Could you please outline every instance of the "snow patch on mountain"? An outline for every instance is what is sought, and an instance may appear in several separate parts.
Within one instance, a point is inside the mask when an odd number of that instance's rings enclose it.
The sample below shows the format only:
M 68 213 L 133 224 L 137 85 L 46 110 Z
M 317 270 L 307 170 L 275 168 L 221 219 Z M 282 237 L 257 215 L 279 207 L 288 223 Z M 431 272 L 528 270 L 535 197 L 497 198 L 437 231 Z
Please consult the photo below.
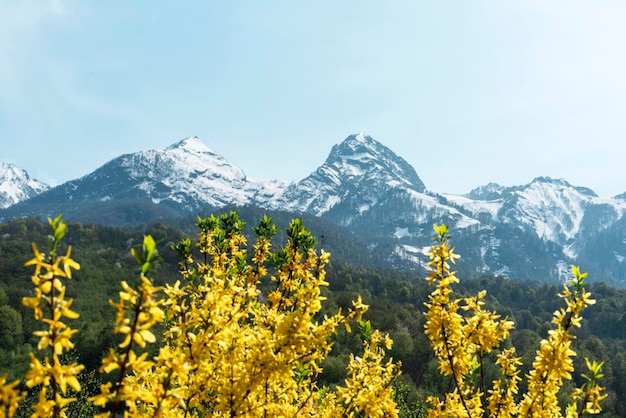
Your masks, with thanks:
M 479 227 L 480 221 L 463 213 L 457 208 L 441 202 L 438 198 L 439 195 L 434 195 L 417 192 L 413 190 L 408 190 L 407 193 L 411 198 L 412 204 L 415 208 L 412 217 L 414 221 L 419 224 L 429 223 L 433 219 L 445 219 L 450 222 L 453 229 L 464 229 L 472 227 Z
M 395 247 L 394 251 L 394 255 L 398 257 L 404 261 L 421 267 L 424 269 L 428 269 L 427 263 L 429 259 L 428 255 L 431 251 L 431 247 L 421 247 L 413 246 L 405 244 L 400 244 Z
M 476 200 L 472 198 L 461 195 L 442 194 L 447 200 L 462 208 L 476 218 L 480 218 L 483 215 L 489 215 L 491 220 L 497 220 L 497 216 L 503 205 L 504 200 L 500 198 L 496 200 Z
M 564 181 L 553 181 L 542 179 L 534 180 L 525 190 L 514 193 L 519 197 L 518 202 L 519 210 L 524 212 L 526 223 L 530 224 L 541 238 L 560 243 L 573 238 L 579 230 L 586 207 L 591 203 L 592 197 L 581 193 Z
M 272 203 L 277 199 L 277 196 L 281 196 L 288 187 L 294 183 L 281 180 L 270 180 L 254 178 L 247 178 L 247 182 L 245 186 L 245 192 L 248 196 L 248 204 L 255 204 L 262 207 L 278 206 Z
M 396 226 L 395 231 L 392 235 L 397 238 L 401 238 L 405 237 L 409 235 L 409 228 L 405 227 L 401 228 Z

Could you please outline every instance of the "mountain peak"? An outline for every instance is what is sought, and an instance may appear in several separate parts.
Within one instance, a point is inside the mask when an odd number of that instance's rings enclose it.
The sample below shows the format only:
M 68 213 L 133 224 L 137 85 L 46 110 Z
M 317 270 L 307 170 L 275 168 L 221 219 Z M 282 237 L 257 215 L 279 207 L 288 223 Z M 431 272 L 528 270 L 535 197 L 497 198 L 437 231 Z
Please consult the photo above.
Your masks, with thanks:
M 530 187 L 534 184 L 549 184 L 566 188 L 570 188 L 575 190 L 582 195 L 589 197 L 598 197 L 598 195 L 592 190 L 586 187 L 574 186 L 565 180 L 563 179 L 555 179 L 551 177 L 547 176 L 542 176 L 534 179 L 529 185 Z
M 348 136 L 341 144 L 335 146 L 344 151 L 350 150 L 355 151 L 363 147 L 370 150 L 375 151 L 379 148 L 385 148 L 382 144 L 377 141 L 370 136 L 363 133 L 359 133 Z
M 376 205 L 381 196 L 393 189 L 407 191 L 407 193 L 422 192 L 426 189 L 414 169 L 407 162 L 392 151 L 368 135 L 361 133 L 349 136 L 339 144 L 335 145 L 324 163 L 314 172 L 306 178 L 289 186 L 279 200 L 281 209 L 296 210 L 302 212 L 307 212 L 320 216 L 326 213 L 333 208 L 337 212 L 344 202 L 348 207 L 356 201 L 360 201 L 361 212 Z
M 359 133 L 349 136 L 339 144 L 334 146 L 324 164 L 319 168 L 326 172 L 330 169 L 334 172 L 333 177 L 346 179 L 371 178 L 377 178 L 390 186 L 394 184 L 406 184 L 421 192 L 426 188 L 412 166 L 401 157 L 370 136 L 363 133 Z
M 208 153 L 215 154 L 212 150 L 205 145 L 197 136 L 192 136 L 179 141 L 165 149 L 166 151 L 171 150 L 182 150 L 193 153 Z
M 506 189 L 506 188 L 494 182 L 491 182 L 486 185 L 480 186 L 471 190 L 466 196 L 471 199 L 476 200 L 495 200 L 501 198 L 503 193 Z
M 358 142 L 365 143 L 375 141 L 372 137 L 362 132 L 359 132 L 361 133 L 351 135 L 346 139 L 348 140 L 353 139 Z
M 333 147 L 325 163 L 321 168 L 333 167 L 339 177 L 356 178 L 379 176 L 381 180 L 393 183 L 398 182 L 408 184 L 417 191 L 422 191 L 426 188 L 411 165 L 384 145 L 370 136 L 363 133 L 349 135 L 343 142 Z
M 531 183 L 546 183 L 560 185 L 567 186 L 571 186 L 566 180 L 562 179 L 556 179 L 549 176 L 540 176 L 535 178 L 534 178 Z
M 49 186 L 37 180 L 31 178 L 26 171 L 13 164 L 0 162 L 0 208 L 6 208 L 12 205 L 41 193 L 49 188 Z

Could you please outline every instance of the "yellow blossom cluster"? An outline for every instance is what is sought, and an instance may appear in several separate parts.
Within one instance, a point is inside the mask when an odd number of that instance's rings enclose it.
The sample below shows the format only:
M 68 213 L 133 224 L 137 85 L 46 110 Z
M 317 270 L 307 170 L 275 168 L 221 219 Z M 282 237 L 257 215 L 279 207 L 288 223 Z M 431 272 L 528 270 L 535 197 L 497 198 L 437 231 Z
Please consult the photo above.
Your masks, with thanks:
M 112 415 L 115 416 L 121 403 L 125 405 L 127 413 L 134 416 L 140 413 L 139 407 L 142 402 L 151 401 L 154 395 L 150 389 L 138 381 L 136 377 L 148 371 L 154 366 L 154 362 L 148 359 L 148 353 L 137 354 L 133 348 L 134 344 L 142 348 L 146 348 L 146 343 L 156 343 L 156 338 L 151 329 L 154 325 L 161 323 L 164 318 L 164 314 L 160 307 L 162 302 L 157 299 L 157 294 L 161 289 L 153 286 L 151 282 L 143 273 L 149 271 L 151 262 L 155 255 L 155 244 L 153 238 L 148 236 L 144 238 L 144 257 L 139 257 L 142 268 L 142 273 L 139 284 L 135 290 L 125 282 L 120 282 L 123 290 L 119 292 L 119 302 L 110 302 L 116 310 L 116 326 L 113 332 L 124 335 L 124 339 L 119 345 L 121 352 L 110 348 L 108 356 L 102 360 L 101 372 L 109 373 L 119 369 L 119 377 L 115 386 L 110 382 L 101 386 L 101 393 L 91 399 L 94 405 L 105 407 L 112 404 Z M 100 416 L 108 416 L 107 413 Z
M 586 381 L 580 388 L 575 388 L 571 396 L 573 401 L 568 407 L 565 414 L 569 418 L 578 417 L 585 413 L 594 414 L 599 414 L 602 410 L 600 402 L 609 395 L 602 393 L 605 389 L 597 384 L 597 380 L 604 376 L 601 372 L 603 362 L 599 363 L 595 361 L 591 362 L 587 359 L 585 359 L 589 374 L 581 374 Z
M 199 220 L 198 261 L 194 262 L 190 239 L 173 246 L 181 260 L 179 267 L 183 280 L 166 286 L 163 306 L 167 328 L 164 335 L 164 345 L 150 368 L 132 376 L 133 382 L 154 396 L 140 400 L 141 408 L 134 416 L 297 416 L 304 415 L 327 416 L 351 415 L 375 409 L 379 416 L 395 416 L 395 403 L 391 400 L 390 380 L 397 375 L 397 366 L 384 358 L 383 346 L 390 346 L 390 340 L 377 334 L 366 343 L 364 357 L 353 359 L 345 388 L 332 393 L 316 386 L 315 378 L 321 371 L 321 363 L 330 352 L 329 338 L 338 326 L 360 316 L 366 309 L 359 299 L 351 310 L 317 320 L 323 298 L 320 288 L 327 285 L 324 268 L 330 254 L 323 252 L 318 256 L 314 250 L 315 239 L 299 220 L 293 220 L 287 231 L 287 244 L 281 249 L 271 252 L 271 240 L 277 231 L 270 218 L 264 218 L 254 230 L 257 236 L 250 264 L 247 258 L 243 226 L 236 213 Z M 259 286 L 269 270 L 271 274 L 264 293 Z M 381 399 L 375 404 L 370 403 L 372 398 Z M 355 389 L 369 386 L 369 391 Z
M 32 279 L 36 296 L 23 298 L 23 305 L 33 309 L 35 318 L 47 325 L 47 329 L 33 332 L 35 336 L 39 337 L 38 350 L 49 352 L 41 362 L 34 353 L 30 353 L 30 370 L 25 374 L 26 384 L 30 389 L 39 386 L 39 401 L 34 407 L 35 411 L 31 417 L 63 417 L 65 407 L 76 399 L 68 397 L 68 386 L 77 392 L 81 390 L 77 377 L 84 367 L 76 363 L 65 365 L 61 363 L 60 356 L 75 346 L 70 339 L 77 332 L 61 321 L 63 317 L 70 319 L 78 318 L 79 314 L 71 310 L 72 299 L 65 299 L 65 287 L 62 280 L 72 278 L 72 269 L 78 270 L 80 265 L 71 259 L 71 246 L 63 256 L 57 255 L 57 247 L 67 231 L 67 224 L 61 221 L 63 217 L 59 216 L 53 220 L 48 218 L 52 231 L 49 240 L 49 255 L 40 252 L 34 243 L 32 247 L 35 257 L 27 262 L 26 266 L 33 265 L 35 269 Z
M 351 416 L 359 417 L 361 413 L 368 417 L 398 417 L 392 399 L 392 390 L 389 386 L 389 376 L 395 376 L 399 374 L 399 367 L 390 360 L 384 363 L 385 349 L 390 350 L 393 342 L 388 336 L 381 334 L 378 330 L 374 330 L 364 343 L 364 353 L 361 358 L 351 353 L 348 368 L 348 376 L 345 387 L 337 388 L 337 398 L 343 401 L 345 411 Z M 338 416 L 343 411 L 336 411 Z
M 451 298 L 453 290 L 451 286 L 460 281 L 449 267 L 459 257 L 449 245 L 448 226 L 435 224 L 435 243 L 430 254 L 429 284 L 436 284 L 426 304 L 426 332 L 439 363 L 440 373 L 451 377 L 455 388 L 442 399 L 435 397 L 427 398 L 430 404 L 429 417 L 559 417 L 563 415 L 558 403 L 557 396 L 563 385 L 563 379 L 571 380 L 573 368 L 572 358 L 575 354 L 571 347 L 573 327 L 580 327 L 582 310 L 595 302 L 584 289 L 586 273 L 581 273 L 577 267 L 572 267 L 573 278 L 560 295 L 567 306 L 555 312 L 552 322 L 555 326 L 541 343 L 531 370 L 527 376 L 528 390 L 522 396 L 518 396 L 520 358 L 515 357 L 515 348 L 503 349 L 497 356 L 496 365 L 500 367 L 501 378 L 494 380 L 489 388 L 484 380 L 485 356 L 497 348 L 508 338 L 513 326 L 512 322 L 484 309 L 485 290 L 473 297 Z M 574 402 L 566 408 L 566 417 L 580 416 L 584 413 L 596 414 L 601 411 L 599 402 L 605 397 L 597 381 L 601 376 L 601 363 L 587 361 L 591 376 L 582 375 L 588 380 L 582 387 L 574 389 L 571 395 Z
M 22 393 L 17 387 L 20 383 L 18 379 L 7 384 L 7 376 L 5 375 L 0 377 L 0 418 L 10 417 L 14 417 L 20 402 L 25 397 L 25 393 Z
M 552 417 L 561 416 L 557 396 L 564 379 L 572 380 L 571 372 L 574 370 L 572 357 L 577 355 L 571 347 L 572 340 L 576 337 L 572 334 L 573 327 L 580 327 L 582 318 L 579 314 L 589 305 L 595 304 L 595 300 L 591 299 L 591 294 L 584 289 L 585 279 L 588 273 L 581 273 L 578 267 L 573 266 L 572 271 L 575 278 L 569 282 L 571 288 L 566 285 L 560 295 L 564 300 L 567 306 L 558 310 L 554 313 L 552 321 L 556 328 L 550 330 L 547 339 L 542 340 L 531 370 L 528 377 L 528 390 L 520 405 L 520 411 L 523 415 Z M 598 402 L 605 396 L 600 394 L 602 388 L 595 384 L 601 365 L 593 364 L 598 370 L 595 376 L 594 384 L 583 388 L 575 389 L 572 395 L 574 402 L 568 409 L 567 415 L 573 414 L 579 400 L 584 400 L 581 407 L 584 412 L 595 414 L 599 413 L 601 409 Z M 589 399 L 593 405 L 589 406 L 585 399 Z M 591 364 L 587 359 L 587 363 L 590 368 Z
M 242 223 L 235 212 L 228 215 L 198 219 L 199 239 L 194 246 L 189 238 L 172 247 L 180 257 L 179 269 L 182 279 L 163 288 L 154 286 L 148 275 L 158 259 L 155 241 L 149 236 L 145 237 L 142 250 L 131 250 L 142 269 L 136 286 L 123 281 L 118 301 L 110 303 L 116 311 L 114 331 L 122 340 L 102 361 L 100 373 L 118 374 L 100 387 L 100 393 L 89 400 L 103 411 L 97 417 L 193 417 L 216 416 L 274 417 L 278 416 L 355 417 L 359 416 L 392 417 L 398 416 L 390 381 L 399 374 L 399 366 L 385 355 L 393 341 L 361 320 L 367 306 L 358 298 L 347 312 L 321 317 L 326 266 L 330 254 L 315 251 L 316 240 L 299 219 L 293 220 L 286 232 L 287 242 L 284 248 L 273 249 L 271 242 L 278 229 L 266 216 L 253 231 L 257 237 L 251 258 L 247 253 Z M 69 338 L 76 332 L 61 322 L 62 317 L 75 318 L 61 278 L 71 278 L 71 269 L 80 268 L 70 257 L 70 248 L 65 256 L 56 256 L 56 247 L 67 227 L 59 218 L 50 221 L 53 231 L 50 257 L 40 253 L 34 245 L 35 258 L 26 264 L 35 266 L 35 297 L 24 298 L 24 304 L 34 309 L 35 317 L 48 325 L 48 329 L 34 333 L 40 338 L 39 349 L 50 351 L 50 356 L 41 360 L 31 355 L 31 370 L 25 375 L 28 387 L 42 386 L 32 417 L 62 417 L 71 398 L 65 398 L 68 387 L 80 391 L 77 376 L 83 366 L 76 364 L 62 365 L 58 357 L 74 346 Z M 357 321 L 365 338 L 363 355 L 351 357 L 345 384 L 336 388 L 318 387 L 316 382 L 324 360 L 331 350 L 330 337 L 341 324 L 350 330 L 350 321 Z M 0 379 L 0 417 L 13 417 L 24 394 L 17 390 L 18 382 L 7 383 L 4 377 Z M 159 343 L 157 355 L 148 354 L 147 343 Z M 159 337 L 154 333 L 157 325 L 164 333 Z

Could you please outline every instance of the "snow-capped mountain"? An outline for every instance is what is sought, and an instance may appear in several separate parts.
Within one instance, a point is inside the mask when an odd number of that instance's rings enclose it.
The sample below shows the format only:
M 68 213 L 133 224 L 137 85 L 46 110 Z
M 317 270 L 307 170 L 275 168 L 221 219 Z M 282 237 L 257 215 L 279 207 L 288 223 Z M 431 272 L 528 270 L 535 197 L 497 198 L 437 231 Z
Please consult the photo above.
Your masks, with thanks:
M 206 146 L 195 136 L 180 141 L 163 150 L 152 150 L 123 155 L 108 162 L 93 172 L 81 178 L 67 182 L 20 204 L 14 205 L 7 210 L 7 218 L 18 215 L 51 216 L 55 213 L 63 213 L 69 218 L 91 222 L 120 224 L 144 221 L 153 218 L 171 217 L 204 209 L 218 208 L 229 205 L 240 206 L 263 202 L 283 190 L 287 185 L 280 181 L 257 181 L 248 179 L 242 169 L 232 164 Z
M 436 196 L 427 193 L 425 186 L 413 168 L 405 160 L 371 137 L 361 133 L 347 138 L 340 144 L 333 147 L 327 160 L 313 173 L 304 179 L 289 186 L 275 202 L 281 207 L 294 211 L 304 212 L 328 218 L 343 226 L 358 230 L 363 223 L 367 224 L 374 218 L 381 218 L 377 221 L 395 227 L 398 222 L 402 223 L 401 228 L 417 225 L 437 214 L 441 215 L 457 227 L 462 228 L 475 222 L 455 209 L 439 202 Z M 394 218 L 391 214 L 398 214 Z M 404 213 L 398 213 L 398 209 Z
M 525 186 L 503 187 L 492 183 L 472 190 L 466 197 L 461 196 L 445 195 L 449 200 L 463 207 L 475 217 L 482 219 L 483 225 L 509 224 L 534 235 L 543 241 L 551 242 L 559 246 L 565 254 L 572 258 L 577 257 L 582 246 L 581 241 L 611 225 L 622 217 L 626 211 L 626 201 L 614 198 L 612 199 L 600 198 L 589 188 L 573 186 L 563 179 L 554 179 L 547 177 L 538 177 Z
M 62 194 L 72 200 L 117 200 L 126 198 L 137 199 L 148 199 L 157 204 L 164 203 L 184 210 L 193 211 L 203 206 L 220 207 L 227 205 L 245 205 L 251 203 L 251 196 L 264 193 L 265 188 L 273 189 L 270 184 L 277 184 L 281 182 L 256 182 L 248 179 L 242 169 L 228 162 L 220 155 L 211 150 L 196 137 L 190 137 L 174 144 L 164 150 L 153 150 L 123 155 L 109 162 L 92 173 L 78 180 L 66 183 Z
M 184 139 L 163 150 L 144 151 L 115 158 L 91 173 L 41 193 L 0 212 L 0 220 L 23 216 L 53 216 L 62 212 L 67 219 L 117 225 L 212 211 L 226 207 L 256 206 L 265 210 L 276 210 L 318 216 L 346 229 L 367 243 L 377 258 L 402 268 L 421 268 L 427 260 L 425 254 L 430 246 L 433 222 L 451 224 L 454 241 L 463 257 L 463 263 L 457 266 L 466 275 L 495 274 L 524 279 L 563 280 L 571 264 L 585 261 L 601 280 L 626 287 L 626 195 L 604 200 L 587 188 L 573 186 L 564 180 L 540 177 L 525 185 L 508 187 L 492 183 L 477 188 L 463 196 L 440 194 L 427 190 L 414 168 L 388 148 L 366 134 L 356 134 L 334 146 L 325 162 L 315 171 L 300 181 L 289 183 L 276 180 L 257 180 L 248 178 L 242 169 L 230 163 L 194 137 Z
M 0 162 L 0 210 L 35 196 L 49 189 L 47 184 L 31 178 L 26 171 L 12 164 L 4 163 Z
M 475 242 L 481 242 L 479 254 L 473 254 L 472 260 L 481 260 L 474 269 L 488 273 L 498 272 L 505 275 L 521 277 L 548 277 L 563 280 L 569 276 L 569 265 L 580 264 L 587 268 L 596 264 L 596 280 L 604 280 L 620 286 L 626 286 L 626 275 L 614 273 L 625 266 L 615 265 L 609 277 L 599 264 L 587 257 L 591 251 L 606 242 L 606 233 L 613 234 L 625 218 L 626 200 L 600 198 L 589 188 L 572 186 L 566 180 L 539 177 L 524 186 L 504 187 L 493 184 L 477 188 L 465 196 L 445 195 L 455 205 L 462 207 L 473 217 L 481 220 L 481 235 L 470 237 L 475 243 L 467 242 L 466 252 L 476 251 Z M 613 261 L 626 260 L 626 242 L 614 240 L 610 251 Z M 619 251 L 614 258 L 612 251 Z
M 326 161 L 314 172 L 303 180 L 289 186 L 275 203 L 290 210 L 305 212 L 320 216 L 328 212 L 334 207 L 358 199 L 361 211 L 376 204 L 388 189 L 404 188 L 420 193 L 424 191 L 424 185 L 413 168 L 403 159 L 369 136 L 362 133 L 349 137 L 340 144 L 333 147 Z

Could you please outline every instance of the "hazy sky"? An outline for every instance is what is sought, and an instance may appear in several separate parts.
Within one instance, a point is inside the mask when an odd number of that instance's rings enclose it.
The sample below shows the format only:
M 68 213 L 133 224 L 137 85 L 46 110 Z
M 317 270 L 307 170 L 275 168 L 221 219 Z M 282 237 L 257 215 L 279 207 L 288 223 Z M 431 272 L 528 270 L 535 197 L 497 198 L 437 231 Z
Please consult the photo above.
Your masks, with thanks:
M 352 133 L 366 132 L 408 161 L 431 191 L 462 194 L 491 180 L 506 186 L 525 184 L 542 175 L 565 179 L 574 185 L 589 187 L 604 197 L 626 192 L 626 3 L 622 1 L 531 0 L 385 1 L 146 1 L 0 0 L 0 161 L 15 163 L 43 182 L 57 184 L 87 174 L 119 154 L 163 148 L 193 134 L 252 177 L 301 180 L 322 164 L 333 146 Z

